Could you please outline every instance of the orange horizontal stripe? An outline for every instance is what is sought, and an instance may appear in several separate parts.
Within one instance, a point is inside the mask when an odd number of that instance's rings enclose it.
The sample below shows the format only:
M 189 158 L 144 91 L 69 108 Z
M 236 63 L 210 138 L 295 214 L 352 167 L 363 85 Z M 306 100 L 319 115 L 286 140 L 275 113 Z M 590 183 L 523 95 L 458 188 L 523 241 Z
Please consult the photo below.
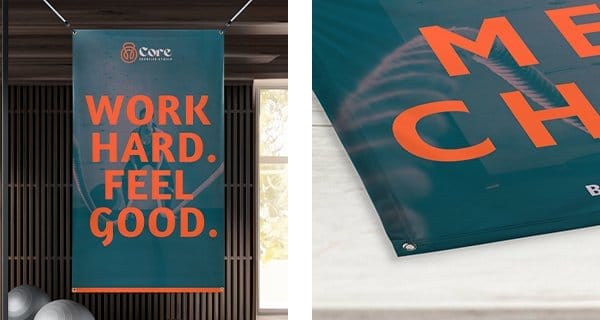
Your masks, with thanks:
M 222 288 L 72 288 L 72 293 L 221 293 L 225 290 Z

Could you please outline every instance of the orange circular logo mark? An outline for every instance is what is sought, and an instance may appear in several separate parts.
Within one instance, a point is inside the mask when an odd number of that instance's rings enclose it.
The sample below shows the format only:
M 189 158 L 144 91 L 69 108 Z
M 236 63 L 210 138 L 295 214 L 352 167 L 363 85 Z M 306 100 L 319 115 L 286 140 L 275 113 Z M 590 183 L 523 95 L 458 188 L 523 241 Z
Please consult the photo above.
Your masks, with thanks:
M 130 42 L 125 42 L 122 47 L 121 52 L 121 60 L 126 63 L 132 63 L 136 61 L 138 56 L 136 48 L 134 43 Z

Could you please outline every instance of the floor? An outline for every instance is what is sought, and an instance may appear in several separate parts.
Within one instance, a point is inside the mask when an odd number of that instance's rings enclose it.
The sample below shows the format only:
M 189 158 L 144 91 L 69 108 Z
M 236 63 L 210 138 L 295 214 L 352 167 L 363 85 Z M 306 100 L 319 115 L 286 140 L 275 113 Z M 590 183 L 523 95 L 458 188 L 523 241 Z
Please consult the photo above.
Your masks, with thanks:
M 286 315 L 259 315 L 258 318 L 258 320 L 287 320 L 288 318 L 288 316 Z
M 598 319 L 598 309 L 534 309 L 529 310 L 525 309 L 515 310 L 489 309 L 471 309 L 419 310 L 413 310 L 317 310 L 313 312 L 313 320 L 411 320 L 445 320 L 449 319 L 470 320 L 575 320 L 594 320 Z
M 600 227 L 590 228 L 416 256 L 397 258 L 356 172 L 319 104 L 315 100 L 313 114 L 313 320 L 417 319 L 421 320 L 462 319 L 492 320 L 533 319 L 596 319 L 600 311 L 600 276 L 597 271 L 600 264 Z

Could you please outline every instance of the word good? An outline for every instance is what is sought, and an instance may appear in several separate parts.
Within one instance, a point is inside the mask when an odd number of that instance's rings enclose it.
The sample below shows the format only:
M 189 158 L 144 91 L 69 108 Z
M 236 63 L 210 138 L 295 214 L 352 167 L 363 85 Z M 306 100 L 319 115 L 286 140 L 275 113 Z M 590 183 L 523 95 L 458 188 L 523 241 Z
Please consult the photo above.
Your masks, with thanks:
M 115 221 L 107 220 L 102 228 L 100 225 L 100 220 L 101 216 L 110 217 L 113 212 L 108 208 L 97 208 L 92 214 L 90 220 L 90 229 L 94 237 L 103 238 L 102 245 L 107 246 L 113 242 L 115 229 L 125 238 L 135 238 L 140 236 L 146 227 L 146 219 L 143 213 L 140 209 L 133 207 L 126 207 L 119 212 L 115 227 Z M 154 237 L 161 238 L 165 238 L 170 236 L 175 232 L 176 226 L 176 219 L 175 214 L 171 209 L 164 207 L 158 207 L 151 211 L 147 221 L 149 231 Z M 190 238 L 199 236 L 204 231 L 205 222 L 203 213 L 199 210 L 194 208 L 182 208 L 180 214 L 179 235 L 183 238 Z M 158 226 L 159 217 L 166 220 L 166 225 L 164 230 L 160 230 Z M 130 231 L 127 226 L 127 220 L 133 217 L 134 225 Z M 195 216 L 195 225 L 190 230 L 190 216 Z

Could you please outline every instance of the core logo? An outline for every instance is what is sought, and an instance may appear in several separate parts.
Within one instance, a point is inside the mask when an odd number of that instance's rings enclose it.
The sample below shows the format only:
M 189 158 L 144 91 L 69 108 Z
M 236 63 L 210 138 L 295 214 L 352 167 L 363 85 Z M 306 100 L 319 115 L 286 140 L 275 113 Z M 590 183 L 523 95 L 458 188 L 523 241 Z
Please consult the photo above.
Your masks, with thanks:
M 121 60 L 125 63 L 131 64 L 132 63 L 136 61 L 138 57 L 138 55 L 135 44 L 131 42 L 126 42 L 122 44 L 121 55 Z
M 138 49 L 133 42 L 125 42 L 122 46 L 120 56 L 121 56 L 121 60 L 125 63 L 131 64 L 137 61 L 140 62 L 167 62 L 173 60 L 173 51 L 171 48 L 157 47 L 148 47 L 142 44 Z
M 140 45 L 140 48 L 136 51 L 139 57 L 138 61 L 151 62 L 169 62 L 173 60 L 173 50 L 170 48 L 160 46 L 152 46 L 152 47 L 144 45 Z
M 146 57 L 167 58 L 171 58 L 172 56 L 172 50 L 169 48 L 154 48 L 140 47 L 139 52 L 140 56 L 145 58 Z

